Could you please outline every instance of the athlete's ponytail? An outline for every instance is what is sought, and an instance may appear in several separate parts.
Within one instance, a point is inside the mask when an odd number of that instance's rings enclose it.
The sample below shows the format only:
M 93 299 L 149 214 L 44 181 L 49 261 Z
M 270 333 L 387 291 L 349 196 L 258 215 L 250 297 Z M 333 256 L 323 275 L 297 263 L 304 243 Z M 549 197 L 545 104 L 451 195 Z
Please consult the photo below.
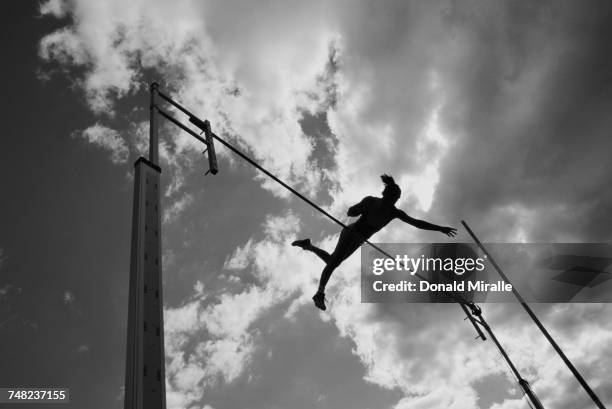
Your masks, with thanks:
M 384 175 L 381 175 L 381 179 L 386 186 L 393 185 L 397 185 L 392 177 L 386 174 L 382 174 Z
M 395 198 L 395 200 L 401 196 L 401 190 L 392 177 L 386 174 L 381 175 L 381 179 L 385 185 L 383 192 L 383 197 Z

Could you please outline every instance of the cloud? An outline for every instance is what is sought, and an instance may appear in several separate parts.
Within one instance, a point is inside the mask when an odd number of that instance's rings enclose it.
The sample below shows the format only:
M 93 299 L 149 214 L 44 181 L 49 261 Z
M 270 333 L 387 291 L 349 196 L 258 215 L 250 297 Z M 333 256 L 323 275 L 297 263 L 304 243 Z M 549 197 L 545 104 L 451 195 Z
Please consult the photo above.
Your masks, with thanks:
M 230 270 L 243 270 L 250 264 L 249 258 L 251 255 L 252 240 L 250 240 L 243 246 L 238 246 L 235 250 L 233 254 L 225 262 L 223 268 Z
M 63 294 L 63 300 L 65 305 L 72 306 L 74 303 L 76 299 L 74 293 L 68 290 L 65 290 Z
M 116 164 L 123 164 L 127 162 L 129 155 L 129 150 L 125 141 L 117 131 L 97 123 L 80 132 L 73 133 L 73 137 L 79 137 L 84 139 L 90 143 L 105 150 L 110 152 L 111 156 L 111 161 Z
M 253 270 L 260 284 L 249 286 L 235 293 L 219 295 L 213 302 L 204 302 L 201 283 L 196 283 L 195 289 L 196 297 L 176 308 L 165 308 L 166 355 L 170 363 L 167 367 L 169 407 L 177 407 L 199 401 L 203 398 L 206 389 L 212 388 L 222 382 L 231 383 L 247 372 L 252 358 L 258 347 L 259 331 L 252 326 L 263 314 L 295 292 L 297 283 L 310 283 L 306 274 L 299 272 L 304 270 L 302 263 L 295 263 L 287 251 L 289 242 L 295 235 L 299 222 L 294 215 L 288 213 L 282 216 L 269 216 L 263 225 L 266 239 L 252 247 L 247 246 L 237 249 L 236 254 L 225 263 L 235 269 L 244 268 L 255 263 L 258 267 Z M 297 279 L 291 280 L 270 277 L 271 273 L 277 274 L 279 265 L 287 267 L 290 263 Z M 279 245 L 286 254 L 281 254 Z M 265 260 L 263 254 L 269 255 Z
M 300 224 L 294 215 L 289 213 L 281 217 L 269 217 L 263 225 L 265 238 L 259 241 L 249 240 L 245 246 L 239 247 L 225 265 L 239 271 L 246 269 L 256 276 L 258 284 L 231 294 L 221 295 L 218 303 L 203 307 L 199 301 L 190 302 L 179 308 L 167 311 L 167 321 L 172 323 L 168 330 L 173 359 L 169 371 L 176 392 L 194 402 L 204 396 L 197 386 L 201 382 L 212 387 L 219 377 L 229 383 L 248 370 L 253 356 L 262 346 L 257 343 L 258 331 L 251 325 L 280 303 L 291 301 L 290 312 L 284 317 L 293 320 L 298 309 L 305 305 L 311 308 L 310 295 L 314 291 L 316 278 L 311 272 L 320 270 L 322 264 L 311 254 L 295 257 L 295 249 L 288 246 Z M 355 344 L 355 353 L 366 366 L 365 379 L 386 388 L 399 388 L 408 396 L 397 404 L 402 408 L 431 407 L 437 403 L 451 407 L 464 408 L 476 404 L 477 397 L 473 388 L 465 385 L 493 373 L 500 373 L 500 368 L 486 359 L 494 356 L 494 351 L 471 347 L 471 329 L 461 321 L 457 310 L 450 312 L 448 307 L 420 306 L 421 313 L 412 309 L 406 320 L 396 321 L 400 307 L 378 309 L 373 306 L 359 305 L 359 292 L 358 257 L 352 257 L 334 275 L 329 293 L 333 294 L 330 318 L 342 335 L 351 338 Z M 183 360 L 186 345 L 203 329 L 213 341 L 200 341 L 189 359 Z M 333 247 L 334 236 L 325 239 L 321 245 L 325 248 Z M 445 388 L 439 389 L 440 379 L 444 379 Z M 431 326 L 431 319 L 440 325 Z M 427 307 L 434 307 L 434 315 Z M 196 362 L 206 362 L 205 367 Z M 456 398 L 453 404 L 451 396 Z
M 67 9 L 65 2 L 61 0 L 50 0 L 40 4 L 39 9 L 41 15 L 46 15 L 50 14 L 57 18 L 62 18 L 66 15 Z
M 504 362 L 491 342 L 474 341 L 473 328 L 464 321 L 461 311 L 456 305 L 376 305 L 360 304 L 359 258 L 353 255 L 334 273 L 329 288 L 330 310 L 321 316 L 337 327 L 341 337 L 348 337 L 354 345 L 353 352 L 364 365 L 364 380 L 386 389 L 400 391 L 404 397 L 398 400 L 395 407 L 401 409 L 448 407 L 453 408 L 477 408 L 479 399 L 475 386 L 492 375 L 504 376 L 508 389 L 517 387 Z M 173 368 L 183 381 L 182 396 L 190 396 L 194 401 L 205 396 L 192 394 L 200 380 L 210 387 L 218 382 L 209 375 L 214 370 L 219 378 L 230 382 L 246 375 L 258 350 L 265 351 L 254 324 L 280 304 L 290 303 L 285 319 L 293 320 L 302 307 L 312 308 L 309 297 L 316 286 L 312 271 L 320 271 L 321 265 L 313 254 L 296 253 L 287 244 L 295 232 L 290 227 L 299 225 L 291 213 L 282 218 L 270 217 L 264 224 L 265 237 L 260 240 L 251 239 L 243 246 L 239 247 L 225 265 L 236 271 L 248 271 L 256 276 L 258 284 L 220 296 L 217 303 L 204 307 L 196 302 L 188 304 L 175 311 L 189 320 L 170 319 L 184 329 L 204 328 L 216 341 L 201 342 L 194 355 L 206 359 L 206 367 L 182 361 Z M 489 305 L 482 306 L 486 317 L 522 374 L 527 379 L 547 407 L 588 408 L 590 402 L 563 364 L 517 305 Z M 601 357 L 608 356 L 612 327 L 605 322 L 607 305 L 560 305 L 536 308 L 536 312 L 605 401 L 609 397 L 603 392 L 611 389 L 604 371 L 608 365 Z M 507 409 L 524 405 L 521 399 L 510 398 L 494 406 Z M 328 250 L 333 247 L 335 236 L 329 236 L 320 245 Z M 190 336 L 182 338 L 182 352 Z
M 610 100 L 598 89 L 605 79 L 612 60 L 606 51 L 605 39 L 609 34 L 610 9 L 598 13 L 590 3 L 546 2 L 531 6 L 515 3 L 474 3 L 469 7 L 454 2 L 448 11 L 448 22 L 454 33 L 452 58 L 445 64 L 441 79 L 446 101 L 441 114 L 444 129 L 454 137 L 453 154 L 443 163 L 436 212 L 459 214 L 474 221 L 490 240 L 508 239 L 521 235 L 531 241 L 609 241 L 609 232 L 596 226 L 591 220 L 608 220 L 604 210 L 609 208 L 610 196 L 600 188 L 609 184 L 612 173 L 601 153 L 609 144 L 604 136 L 611 125 L 609 118 L 601 113 L 609 108 Z
M 606 304 L 578 304 L 576 305 L 556 305 L 540 316 L 541 321 L 548 323 L 548 329 L 555 337 L 558 343 L 604 403 L 609 402 L 612 397 L 611 391 L 612 383 L 603 375 L 605 368 L 610 366 L 610 341 L 612 337 L 612 326 L 602 318 L 610 310 Z M 541 333 L 535 330 L 529 330 L 514 323 L 513 325 L 502 325 L 499 332 L 502 339 L 512 340 L 509 351 L 514 357 L 519 369 L 525 373 L 533 388 L 545 407 L 558 407 L 563 409 L 592 407 L 592 403 L 565 365 L 549 346 L 543 342 Z M 499 408 L 512 408 L 518 404 L 517 400 L 506 400 Z
M 77 353 L 80 354 L 84 354 L 90 351 L 90 347 L 88 345 L 84 344 L 83 345 L 79 345 L 76 350 Z
M 597 13 L 588 3 L 546 2 L 530 6 L 516 3 L 388 2 L 373 7 L 366 2 L 329 4 L 318 2 L 271 2 L 256 7 L 230 2 L 183 3 L 174 8 L 161 1 L 124 3 L 117 1 L 100 3 L 54 1 L 41 5 L 41 14 L 71 16 L 67 26 L 41 39 L 41 58 L 66 66 L 82 68 L 81 85 L 95 113 L 104 111 L 125 95 L 142 89 L 143 73 L 156 69 L 173 96 L 212 120 L 214 129 L 250 152 L 274 172 L 312 194 L 322 187 L 323 177 L 332 181 L 335 212 L 380 187 L 375 175 L 389 171 L 404 185 L 403 205 L 416 213 L 429 211 L 434 218 L 478 220 L 488 238 L 499 239 L 499 223 L 480 221 L 501 219 L 511 227 L 506 239 L 574 239 L 606 240 L 609 234 L 602 228 L 612 198 L 600 191 L 612 174 L 604 155 L 610 123 L 606 114 L 609 102 L 599 85 L 605 82 L 610 60 L 606 51 L 609 10 Z M 299 124 L 305 112 L 324 111 L 336 142 L 333 169 L 317 169 L 309 159 L 315 146 L 311 137 L 304 134 Z M 168 145 L 176 156 L 201 149 L 187 134 L 177 132 Z M 256 173 L 259 183 L 281 197 L 288 192 Z M 229 27 L 240 26 L 240 36 Z
M 307 191 L 315 191 L 321 178 L 318 171 L 308 160 L 313 144 L 302 131 L 299 122 L 303 115 L 302 111 L 313 109 L 313 97 L 320 94 L 317 78 L 326 70 L 330 42 L 334 37 L 333 32 L 323 28 L 324 21 L 319 18 L 323 10 L 311 11 L 309 7 L 296 3 L 290 6 L 280 2 L 263 7 L 251 8 L 247 14 L 243 4 L 232 4 L 240 14 L 226 12 L 225 5 L 210 3 L 203 7 L 191 2 L 171 7 L 165 2 L 133 2 L 128 6 L 118 1 L 95 5 L 87 2 L 61 3 L 73 23 L 48 35 L 41 40 L 39 54 L 44 61 L 54 62 L 66 67 L 79 67 L 85 69 L 76 84 L 83 90 L 93 112 L 101 115 L 114 113 L 114 101 L 142 89 L 142 78 L 145 70 L 157 68 L 168 92 L 196 112 L 203 112 L 211 121 L 216 132 L 225 135 L 247 149 L 275 173 L 293 183 L 301 183 Z M 264 16 L 278 6 L 293 12 L 296 6 L 304 12 L 292 13 L 294 21 L 279 18 L 274 25 L 263 25 L 253 18 L 252 12 Z M 171 143 L 176 155 L 202 150 L 190 137 L 177 131 Z M 301 41 L 301 49 L 294 49 L 292 39 L 278 36 L 279 30 L 299 26 L 302 31 L 295 33 Z M 282 197 L 288 193 L 265 179 L 259 179 L 264 187 Z M 238 38 L 228 32 L 224 23 L 242 25 L 243 35 Z M 51 15 L 61 6 L 55 2 L 41 6 L 41 14 Z M 215 19 L 207 20 L 205 15 L 213 10 L 219 13 Z
M 82 316 L 83 314 L 82 310 L 79 307 L 76 301 L 76 297 L 75 293 L 69 290 L 65 290 L 63 293 L 62 298 L 65 306 L 73 313 L 77 316 Z
M 163 223 L 171 223 L 175 221 L 179 216 L 187 207 L 193 203 L 193 194 L 186 193 L 177 200 L 173 202 L 170 206 L 165 209 L 163 216 Z
M 17 295 L 21 295 L 22 291 L 22 288 L 11 284 L 6 284 L 0 287 L 0 299 L 5 297 Z

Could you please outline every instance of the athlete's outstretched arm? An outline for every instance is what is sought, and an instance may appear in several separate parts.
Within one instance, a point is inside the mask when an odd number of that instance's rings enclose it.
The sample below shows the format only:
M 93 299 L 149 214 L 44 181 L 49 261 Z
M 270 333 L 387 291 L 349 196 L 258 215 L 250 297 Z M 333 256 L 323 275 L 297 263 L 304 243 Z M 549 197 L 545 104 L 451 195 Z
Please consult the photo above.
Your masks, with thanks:
M 438 231 L 443 233 L 450 237 L 454 237 L 457 231 L 455 228 L 439 226 L 426 221 L 420 220 L 413 218 L 408 215 L 403 211 L 398 209 L 397 218 L 417 228 L 427 230 Z

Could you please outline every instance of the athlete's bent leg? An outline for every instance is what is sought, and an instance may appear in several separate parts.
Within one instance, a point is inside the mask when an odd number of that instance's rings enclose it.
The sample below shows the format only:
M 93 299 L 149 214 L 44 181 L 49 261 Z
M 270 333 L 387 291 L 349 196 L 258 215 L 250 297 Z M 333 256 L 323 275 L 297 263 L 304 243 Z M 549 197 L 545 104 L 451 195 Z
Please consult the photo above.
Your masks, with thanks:
M 364 241 L 349 231 L 349 230 L 345 229 L 341 232 L 338 242 L 334 251 L 330 256 L 329 260 L 323 270 L 321 274 L 318 291 L 318 293 L 324 293 L 327 284 L 333 272 L 339 265 L 359 248 Z
M 320 280 L 319 282 L 318 293 L 325 293 L 325 288 L 334 270 L 340 265 L 341 261 L 331 255 L 329 261 L 324 268 L 321 274 Z
M 292 243 L 292 245 L 302 248 L 303 250 L 312 252 L 316 255 L 324 261 L 322 262 L 328 263 L 330 259 L 330 254 L 326 251 L 320 248 L 313 245 L 310 241 L 310 239 L 305 239 L 301 240 L 297 240 Z
M 331 255 L 326 251 L 322 249 L 311 244 L 303 249 L 312 252 L 318 256 L 322 260 L 327 264 L 330 260 L 331 259 Z

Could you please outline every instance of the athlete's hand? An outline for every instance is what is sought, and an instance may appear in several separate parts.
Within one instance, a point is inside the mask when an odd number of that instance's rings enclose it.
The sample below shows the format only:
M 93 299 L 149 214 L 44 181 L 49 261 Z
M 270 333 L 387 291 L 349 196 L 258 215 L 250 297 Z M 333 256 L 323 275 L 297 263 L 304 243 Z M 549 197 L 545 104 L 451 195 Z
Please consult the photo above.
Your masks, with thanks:
M 440 232 L 443 232 L 441 233 L 445 234 L 450 237 L 454 237 L 456 235 L 457 231 L 457 229 L 449 227 L 441 227 Z

